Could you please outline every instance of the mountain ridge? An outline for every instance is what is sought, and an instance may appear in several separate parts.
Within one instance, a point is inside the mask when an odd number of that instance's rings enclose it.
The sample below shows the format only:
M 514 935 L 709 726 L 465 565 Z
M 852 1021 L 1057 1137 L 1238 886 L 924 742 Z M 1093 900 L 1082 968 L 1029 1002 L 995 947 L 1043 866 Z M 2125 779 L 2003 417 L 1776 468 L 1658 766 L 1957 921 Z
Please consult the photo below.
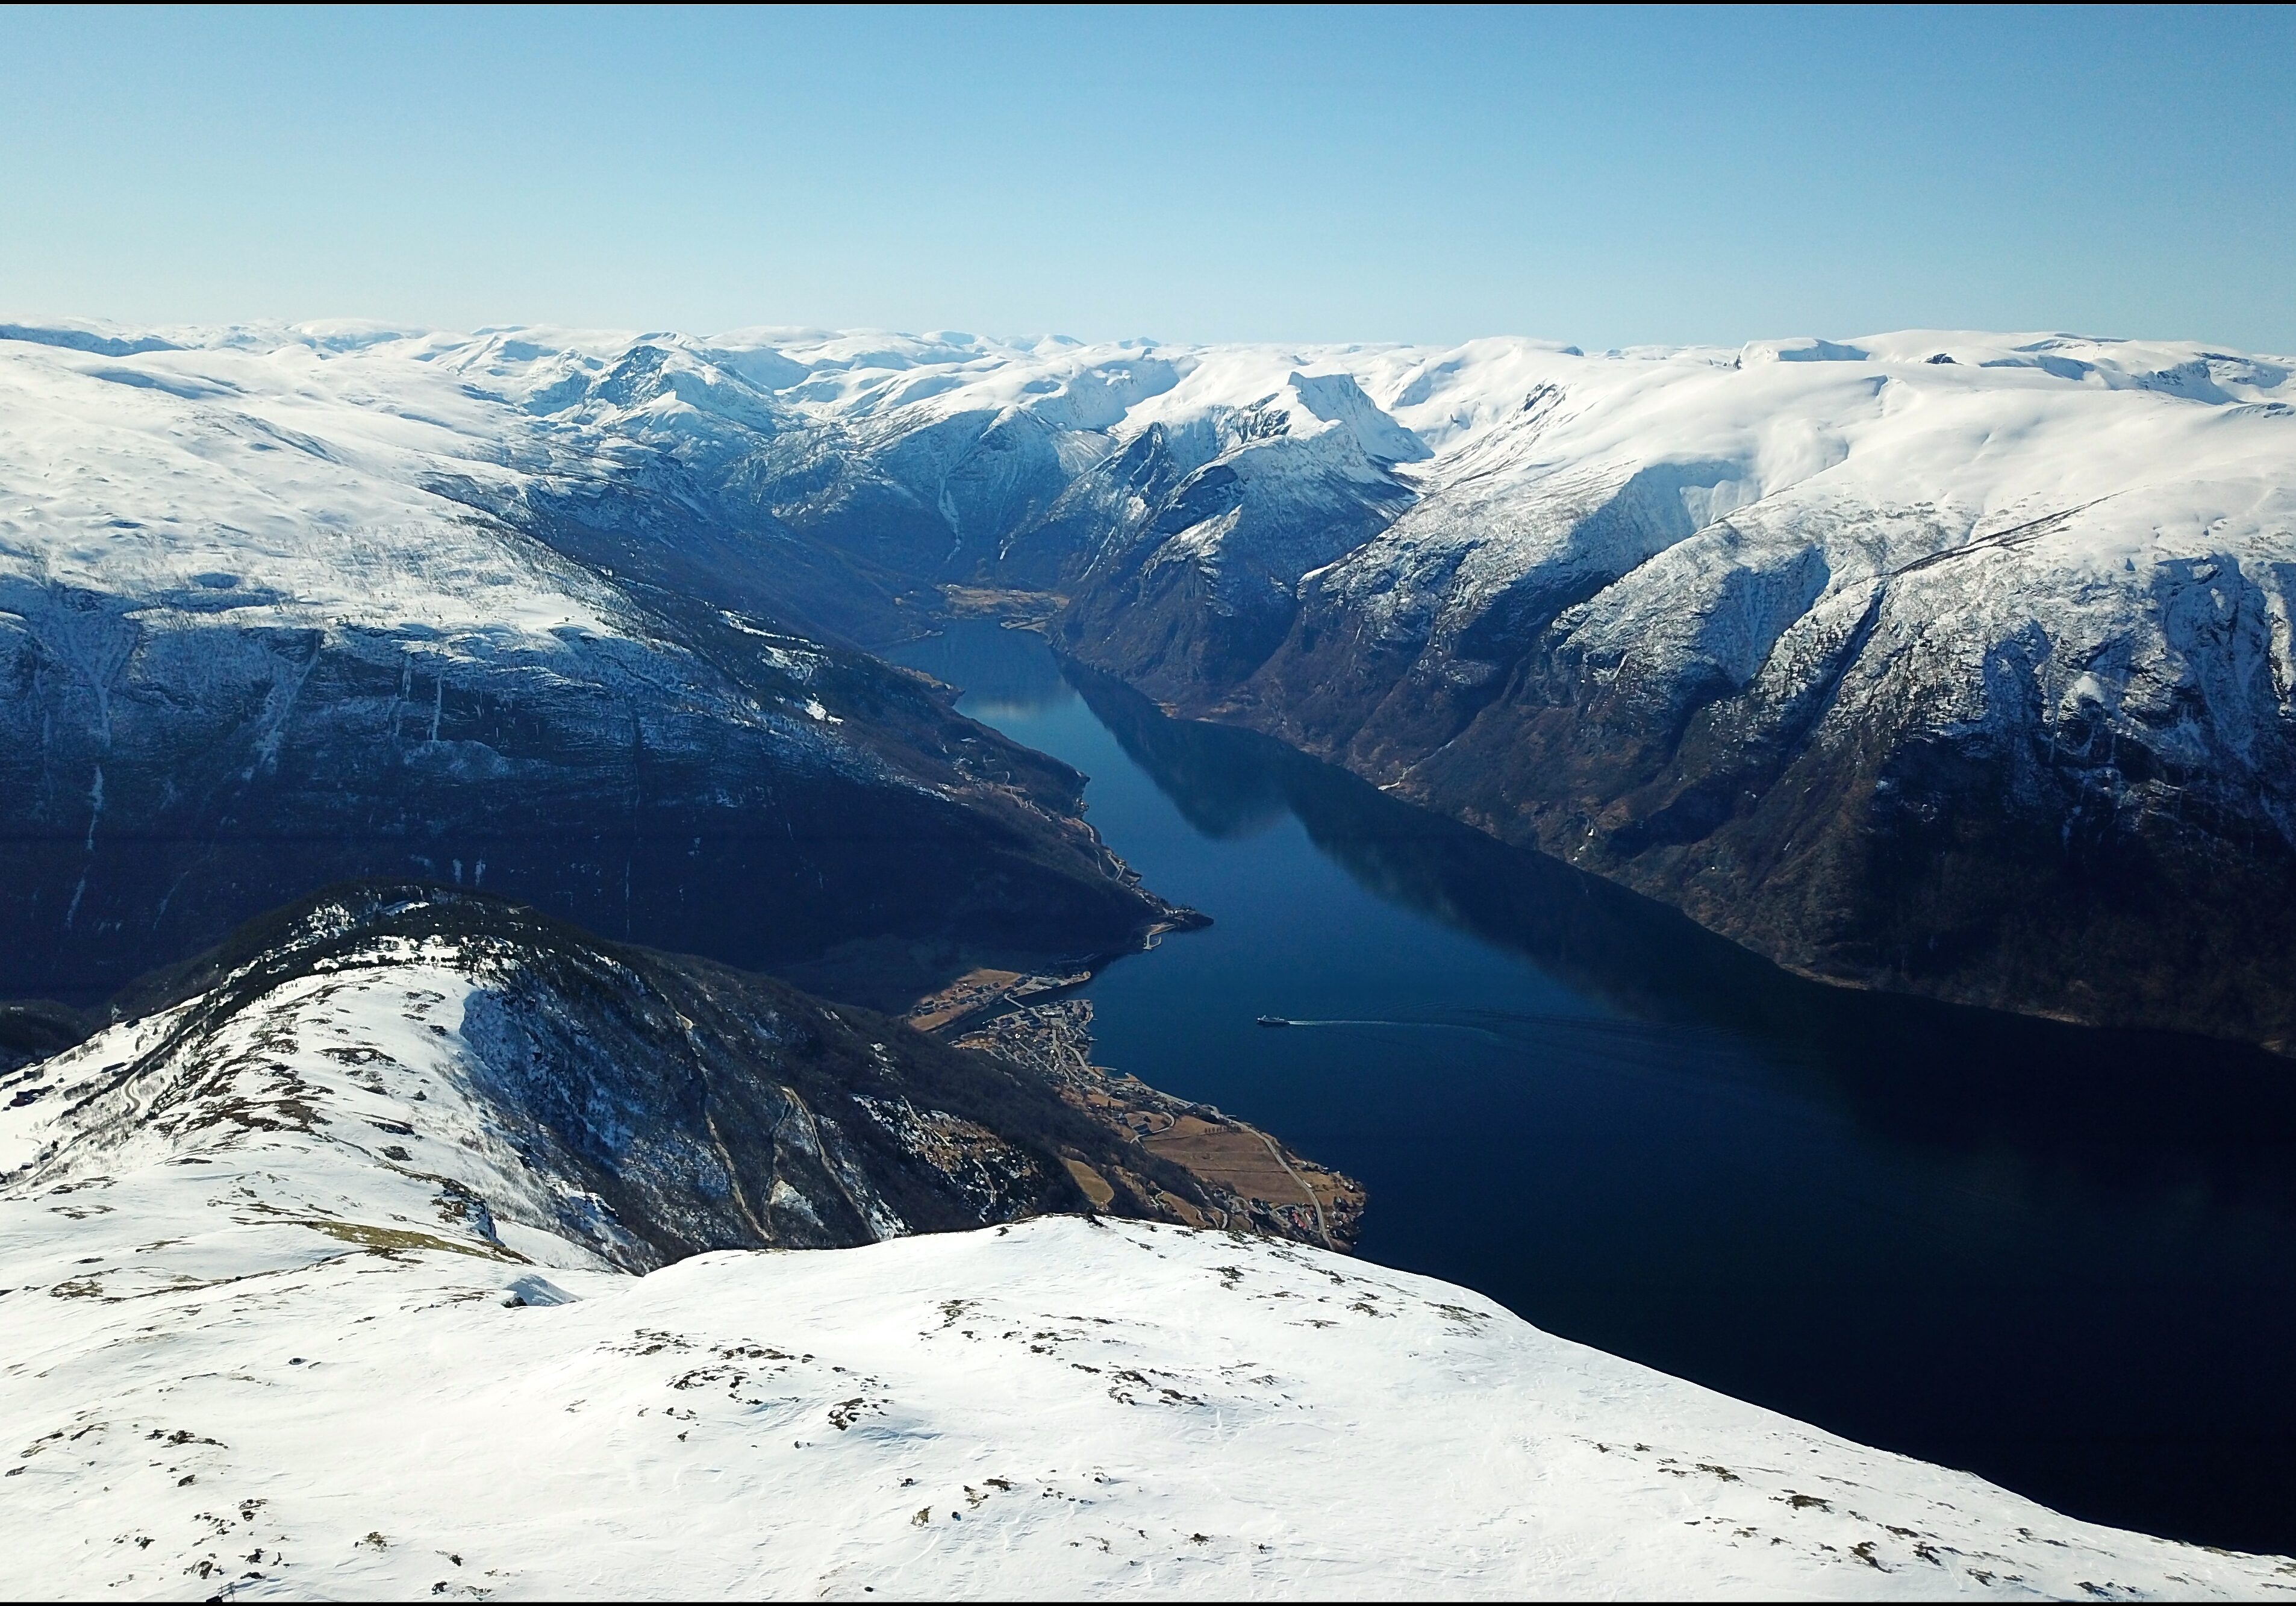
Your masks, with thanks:
M 447 1220 L 457 1251 L 520 1258 L 507 1229 L 577 1246 L 573 1263 L 641 1273 L 713 1249 L 832 1248 L 1094 1207 L 1178 1223 L 1242 1220 L 1278 1234 L 1300 1231 L 1140 1141 L 1131 1127 L 1008 1060 L 947 1046 L 899 1021 L 709 961 L 610 943 L 497 897 L 438 886 L 360 882 L 327 889 L 249 923 L 217 950 L 147 978 L 112 1000 L 111 1023 L 79 1021 L 85 1041 L 0 1074 L 13 1128 L 0 1169 L 18 1190 L 74 1192 L 117 1151 L 224 1155 L 278 1139 L 344 1166 L 382 1166 L 399 1192 L 436 1193 L 417 1215 L 403 1201 L 389 1222 Z M 74 1023 L 46 1020 L 51 1044 Z

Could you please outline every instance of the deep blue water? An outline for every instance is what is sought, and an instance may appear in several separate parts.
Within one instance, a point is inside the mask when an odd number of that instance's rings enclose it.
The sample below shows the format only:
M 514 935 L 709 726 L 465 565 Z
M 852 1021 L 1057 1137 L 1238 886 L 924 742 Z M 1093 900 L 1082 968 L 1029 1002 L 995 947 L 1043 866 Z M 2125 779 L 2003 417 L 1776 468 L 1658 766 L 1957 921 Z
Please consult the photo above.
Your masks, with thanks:
M 1970 1469 L 2074 1515 L 2233 1547 L 2296 1551 L 2296 1068 L 2263 1053 L 2177 1037 L 2102 1032 L 1824 987 L 1792 978 L 1652 904 L 1387 799 L 1361 782 L 1242 731 L 1171 721 L 1112 681 L 1061 668 L 1037 635 L 969 623 L 897 656 L 964 688 L 962 710 L 1086 772 L 1090 821 L 1153 889 L 1216 922 L 1108 967 L 1092 984 L 1102 1061 L 1264 1126 L 1369 1187 L 1363 1257 L 1474 1287 L 1540 1326 L 1871 1443 Z M 1257 1028 L 1260 1012 L 1349 1024 Z

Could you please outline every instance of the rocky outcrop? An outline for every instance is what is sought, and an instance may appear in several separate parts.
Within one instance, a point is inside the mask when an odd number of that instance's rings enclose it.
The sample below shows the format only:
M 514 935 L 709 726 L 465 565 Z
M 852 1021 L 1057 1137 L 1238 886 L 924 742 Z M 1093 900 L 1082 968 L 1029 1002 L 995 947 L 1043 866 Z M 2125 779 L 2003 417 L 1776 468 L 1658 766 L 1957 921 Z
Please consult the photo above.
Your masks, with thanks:
M 516 1258 L 521 1227 L 640 1272 L 717 1248 L 839 1247 L 1075 1209 L 1181 1222 L 1216 1211 L 1226 1199 L 1110 1119 L 1095 1119 L 1038 1074 L 989 1055 L 946 1046 L 893 1020 L 705 961 L 608 943 L 501 899 L 434 887 L 365 883 L 336 889 L 252 922 L 213 952 L 144 980 L 112 1004 L 121 1020 L 80 1048 L 9 1074 L 10 1107 L 40 1117 L 4 1166 L 16 1190 L 62 1187 L 157 1145 L 185 1163 L 224 1163 L 248 1148 L 285 1140 L 385 1169 L 435 1193 L 430 1217 L 473 1251 Z

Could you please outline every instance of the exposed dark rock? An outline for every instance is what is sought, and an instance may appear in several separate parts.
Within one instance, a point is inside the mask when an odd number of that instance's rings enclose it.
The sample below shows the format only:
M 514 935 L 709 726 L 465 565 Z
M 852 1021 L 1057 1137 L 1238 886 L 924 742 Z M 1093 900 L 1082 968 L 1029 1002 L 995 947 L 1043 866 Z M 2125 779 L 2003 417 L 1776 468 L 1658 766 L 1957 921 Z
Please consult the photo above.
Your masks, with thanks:
M 13 586 L 0 602 L 0 921 L 13 936 L 0 961 L 0 995 L 94 1002 L 141 971 L 196 950 L 257 912 L 348 876 L 406 875 L 496 890 L 607 931 L 754 965 L 805 959 L 857 937 L 951 938 L 1061 955 L 1120 946 L 1162 911 L 1076 817 L 1081 777 L 952 713 L 931 682 L 858 655 L 775 635 L 695 600 L 631 590 L 639 640 L 564 632 L 555 647 L 459 641 L 451 654 L 422 629 L 284 628 L 98 594 Z
M 202 1046 L 235 1022 L 262 1022 L 279 990 L 308 977 L 355 978 L 410 963 L 448 967 L 469 979 L 459 1029 L 467 1085 L 484 1103 L 488 1121 L 537 1176 L 555 1179 L 562 1218 L 539 1223 L 636 1270 L 718 1248 L 851 1246 L 899 1233 L 964 1229 L 1051 1211 L 1090 1210 L 1075 1168 L 1110 1182 L 1103 1210 L 1177 1221 L 1215 1207 L 1194 1177 L 1075 1108 L 1039 1077 L 987 1054 L 948 1047 L 890 1018 L 853 1006 L 826 1004 L 783 983 L 705 961 L 605 942 L 502 899 L 430 886 L 362 883 L 332 889 L 249 923 L 215 950 L 144 980 L 118 1001 L 129 1016 L 190 1004 L 136 1058 L 118 1067 L 110 1085 L 164 1077 L 170 1106 L 197 1103 L 202 1077 L 231 1071 Z
M 1636 665 L 1594 658 L 1573 635 L 1567 594 L 1467 640 L 1378 639 L 1334 587 L 1316 594 L 1270 662 L 1234 687 L 1198 691 L 1193 706 L 1274 733 L 1414 800 L 1679 906 L 1707 926 L 1795 971 L 1825 979 L 2107 1025 L 2163 1027 L 2287 1047 L 2296 1040 L 2296 861 L 2284 822 L 2296 818 L 2296 738 L 2267 676 L 2190 685 L 2187 713 L 2147 723 L 2052 706 L 2081 668 L 2058 663 L 2039 630 L 1990 654 L 1983 668 L 1984 719 L 1948 725 L 1905 687 L 1929 599 L 1884 582 L 1813 610 L 1792 680 L 1734 678 L 1694 661 Z M 2270 601 L 2230 569 L 2185 578 L 2169 567 L 2158 606 L 2170 631 L 2223 637 L 2268 633 Z M 2263 658 L 2263 649 L 2218 641 L 2189 656 L 2202 666 Z
M 0 1004 L 0 1073 L 10 1072 L 26 1064 L 56 1054 L 83 1040 L 99 1024 L 86 1015 L 57 1004 L 37 1002 Z

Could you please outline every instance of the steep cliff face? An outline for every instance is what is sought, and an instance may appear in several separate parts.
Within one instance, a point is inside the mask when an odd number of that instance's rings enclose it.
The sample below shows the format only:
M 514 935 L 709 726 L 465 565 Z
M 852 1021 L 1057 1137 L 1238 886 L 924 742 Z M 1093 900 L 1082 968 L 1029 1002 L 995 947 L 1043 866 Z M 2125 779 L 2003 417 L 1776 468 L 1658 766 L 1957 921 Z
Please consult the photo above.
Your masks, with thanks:
M 1201 402 L 1184 425 L 1151 424 L 1120 452 L 1082 476 L 1054 512 L 1071 525 L 1068 582 L 1073 594 L 1056 633 L 1155 694 L 1183 698 L 1246 676 L 1281 643 L 1296 614 L 1299 580 L 1359 545 L 1409 504 L 1413 493 L 1396 471 L 1398 463 L 1430 455 L 1422 442 L 1380 413 L 1349 374 L 1308 377 L 1292 371 L 1272 393 L 1242 406 Z
M 1710 926 L 1812 974 L 2018 1009 L 2285 1041 L 2296 1021 L 2288 974 L 2296 766 L 2288 619 L 2296 550 L 2295 415 L 2264 397 L 2287 385 L 2285 366 L 2221 356 L 2171 365 L 2161 355 L 2057 340 L 2038 353 L 1950 342 L 1938 364 L 1901 344 L 1808 365 L 1751 353 L 1735 367 L 1670 358 L 1636 385 L 1555 386 L 1459 453 L 1445 483 L 1377 537 L 1303 585 L 1300 619 L 1281 649 L 1243 682 L 1195 700 L 1346 763 L 1389 787 L 1677 903 Z

